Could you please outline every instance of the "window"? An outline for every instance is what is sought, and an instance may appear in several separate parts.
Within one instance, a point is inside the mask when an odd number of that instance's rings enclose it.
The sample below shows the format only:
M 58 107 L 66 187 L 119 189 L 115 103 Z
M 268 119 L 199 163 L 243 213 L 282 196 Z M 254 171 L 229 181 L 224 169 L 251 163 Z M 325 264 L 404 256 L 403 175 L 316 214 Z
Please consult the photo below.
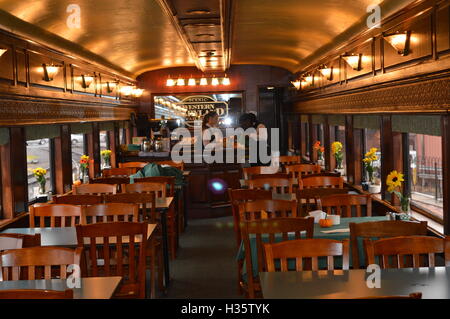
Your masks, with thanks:
M 109 149 L 109 136 L 108 131 L 100 131 L 100 151 L 104 150 Z
M 50 155 L 50 139 L 40 139 L 36 140 L 29 140 L 26 142 L 27 160 L 28 182 L 28 198 L 30 202 L 37 198 L 40 193 L 40 186 L 37 180 L 34 175 L 33 170 L 37 168 L 42 168 L 46 170 L 46 174 L 44 175 L 46 183 L 45 184 L 45 192 L 47 193 L 53 191 L 52 188 L 51 176 Z
M 425 210 L 434 216 L 443 219 L 443 197 L 442 174 L 442 137 L 429 135 L 409 133 L 408 138 L 409 150 L 408 154 L 409 162 L 409 187 L 411 194 L 412 205 L 413 204 Z
M 124 128 L 120 128 L 119 131 L 119 144 L 126 144 L 126 141 L 124 141 L 124 134 L 125 136 L 124 132 L 125 130 Z
M 84 134 L 73 134 L 71 135 L 72 147 L 72 168 L 73 180 L 79 180 L 80 177 L 79 164 L 80 157 L 86 153 L 84 151 L 85 147 Z

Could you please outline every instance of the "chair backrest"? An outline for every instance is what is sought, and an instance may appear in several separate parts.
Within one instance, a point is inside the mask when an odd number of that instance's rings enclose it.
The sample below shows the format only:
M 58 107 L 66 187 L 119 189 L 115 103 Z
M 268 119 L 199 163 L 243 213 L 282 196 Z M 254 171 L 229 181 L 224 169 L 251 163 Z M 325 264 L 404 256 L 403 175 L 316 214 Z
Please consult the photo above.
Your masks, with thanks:
M 62 196 L 57 196 L 53 197 L 53 202 L 56 204 L 81 205 L 92 205 L 99 204 L 103 203 L 103 199 L 102 195 L 60 195 Z
M 135 167 L 120 167 L 122 168 L 117 168 L 103 169 L 102 172 L 102 177 L 127 177 L 131 175 L 136 173 L 138 169 Z
M 167 191 L 167 187 L 165 183 L 161 182 L 138 182 L 140 183 L 129 184 L 125 186 L 125 189 L 126 193 L 155 193 L 158 198 L 162 197 L 166 197 Z
M 81 218 L 82 212 L 82 208 L 81 206 L 62 204 L 35 204 L 30 206 L 29 207 L 29 223 L 31 228 L 38 227 L 74 227 L 76 223 L 78 223 Z M 38 226 L 35 225 L 35 218 L 39 218 L 39 222 Z M 46 224 L 46 220 L 50 220 L 48 224 Z
M 184 162 L 177 162 L 169 160 L 167 161 L 160 161 L 154 162 L 155 164 L 162 165 L 168 165 L 172 167 L 174 167 L 182 171 L 184 170 Z
M 21 247 L 17 247 L 19 248 L 23 248 L 36 247 L 41 245 L 41 238 L 40 234 L 28 235 L 29 234 L 8 233 L 0 233 L 0 242 L 5 238 L 16 239 L 20 239 L 21 241 Z M 5 250 L 1 248 L 0 248 L 0 250 Z
M 256 200 L 252 201 L 243 202 L 239 204 L 239 221 L 249 221 L 261 219 L 284 218 L 293 217 L 297 217 L 297 201 L 295 200 L 290 201 L 282 200 Z
M 435 255 L 444 253 L 445 266 L 450 266 L 450 236 L 444 239 L 431 236 L 401 236 L 397 237 L 385 238 L 377 240 L 373 240 L 368 238 L 364 239 L 364 248 L 368 264 L 377 264 L 384 268 L 415 268 L 424 267 L 435 268 Z
M 125 188 L 125 185 L 130 183 L 130 178 L 128 177 L 119 177 L 115 176 L 117 177 L 107 177 L 97 178 L 90 180 L 90 184 L 106 184 L 115 185 L 116 187 L 116 193 L 119 192 L 123 192 Z
M 358 242 L 358 238 L 380 238 L 404 236 L 416 236 L 414 235 L 425 236 L 427 233 L 427 222 L 425 221 L 418 222 L 389 220 L 385 221 L 378 221 L 359 223 L 349 223 L 350 235 L 350 240 L 352 256 L 352 264 L 354 269 L 358 269 L 360 266 L 360 262 L 364 257 L 359 255 Z M 366 260 L 364 265 L 368 265 Z
M 131 222 L 139 222 L 139 204 L 119 203 L 108 203 L 106 204 L 101 204 L 89 206 L 84 208 L 82 216 L 81 224 L 85 225 L 90 224 L 101 222 L 116 222 L 120 221 Z
M 251 179 L 247 181 L 249 189 L 258 189 L 271 190 L 275 193 L 283 194 L 284 193 L 289 193 L 289 194 L 293 193 L 293 180 L 290 178 L 269 177 L 265 178 Z
M 85 251 L 85 255 L 87 263 L 83 264 L 85 274 L 95 277 L 102 276 L 120 276 L 124 279 L 122 288 L 129 290 L 130 294 L 143 298 L 145 297 L 145 270 L 146 254 L 147 232 L 147 223 L 114 222 L 112 223 L 100 223 L 88 225 L 76 225 L 78 246 L 80 248 L 86 247 Z M 102 263 L 98 262 L 99 253 L 102 257 Z M 85 244 L 85 240 L 89 240 L 89 244 Z
M 324 211 L 330 215 L 339 215 L 343 217 L 362 217 L 363 208 L 365 208 L 365 216 L 372 216 L 372 199 L 371 195 L 342 194 L 336 194 L 325 196 L 320 198 L 319 203 L 319 209 Z
M 139 220 L 148 221 L 155 224 L 157 218 L 156 213 L 156 197 L 154 192 L 150 193 L 125 193 L 110 195 L 104 195 L 105 203 L 124 203 L 137 204 L 139 205 L 142 216 Z
M 251 175 L 250 181 L 251 180 L 265 178 L 282 178 L 287 179 L 285 178 L 290 178 L 290 175 L 286 173 L 276 173 L 272 174 L 257 174 Z M 249 180 L 246 180 L 247 184 Z
M 83 184 L 76 186 L 73 187 L 73 195 L 91 195 L 110 194 L 115 194 L 117 191 L 117 185 L 105 184 L 94 183 L 92 183 L 87 184 Z
M 152 183 L 156 182 L 157 183 L 164 183 L 168 186 L 166 195 L 169 196 L 174 196 L 175 192 L 175 177 L 173 176 L 155 176 L 153 177 L 135 178 L 133 183 L 148 183 L 148 182 Z
M 266 258 L 267 270 L 269 272 L 274 272 L 278 270 L 285 272 L 289 270 L 302 271 L 304 270 L 304 262 L 308 262 L 304 258 L 311 258 L 312 262 L 311 271 L 319 271 L 319 257 L 326 257 L 327 261 L 327 270 L 334 270 L 334 257 L 342 257 L 342 269 L 347 270 L 349 269 L 349 241 L 347 240 L 341 241 L 329 239 L 315 238 L 317 239 L 308 239 L 294 240 L 277 243 L 264 244 L 264 249 Z M 288 262 L 291 258 L 295 260 L 295 269 L 289 269 Z M 275 262 L 278 259 L 280 263 L 280 267 L 275 268 Z
M 272 192 L 264 190 L 242 189 L 234 189 L 229 188 L 228 191 L 229 196 L 232 210 L 234 225 L 234 229 L 236 238 L 236 242 L 238 249 L 241 244 L 241 234 L 239 225 L 240 221 L 239 204 L 247 201 L 260 200 L 272 200 Z
M 314 218 L 275 218 L 267 220 L 257 220 L 249 222 L 241 222 L 240 226 L 242 234 L 242 239 L 244 244 L 246 268 L 246 272 L 249 296 L 251 298 L 255 298 L 255 280 L 257 279 L 259 272 L 266 271 L 263 247 L 264 242 L 274 243 L 281 240 L 285 241 L 290 239 L 288 233 L 294 233 L 292 239 L 298 239 L 302 238 L 302 232 L 304 232 L 304 237 L 309 238 L 313 238 L 314 226 Z M 253 267 L 256 262 L 258 271 L 254 274 Z M 256 255 L 256 261 L 251 257 Z M 256 249 L 256 254 L 251 248 Z
M 279 161 L 280 165 L 285 165 L 300 164 L 301 162 L 301 157 L 299 156 L 279 156 Z
M 67 276 L 67 266 L 72 264 L 79 265 L 82 251 L 80 248 L 74 249 L 59 247 L 32 247 L 30 248 L 25 248 L 5 251 L 0 254 L 1 275 L 0 281 L 20 280 L 25 279 L 29 280 L 46 279 L 51 279 L 57 276 L 64 280 Z
M 13 249 L 18 249 L 22 248 L 23 243 L 23 239 L 19 237 L 0 236 L 0 251 L 3 251 Z
M 250 167 L 242 168 L 244 179 L 250 179 L 252 175 L 270 174 L 274 174 L 274 168 L 270 166 L 253 166 L 255 167 Z
M 146 162 L 127 162 L 125 163 L 119 163 L 119 168 L 136 168 L 140 169 L 144 167 L 148 164 L 150 163 Z
M 307 188 L 325 188 L 329 187 L 334 188 L 343 188 L 344 184 L 344 181 L 342 177 L 330 176 L 309 176 L 305 175 L 307 176 L 303 176 L 299 182 L 299 187 L 300 189 Z
M 15 289 L 11 290 L 0 290 L 0 299 L 73 299 L 73 289 L 68 289 L 64 291 L 49 290 L 35 289 Z
M 321 168 L 319 165 L 311 164 L 297 164 L 295 165 L 291 165 L 285 166 L 286 173 L 290 174 L 292 177 L 296 178 L 300 178 L 303 176 L 311 174 L 320 174 L 321 172 Z
M 298 216 L 303 217 L 307 216 L 309 212 L 315 210 L 319 209 L 319 199 L 325 196 L 337 194 L 348 194 L 349 189 L 345 188 L 339 189 L 341 188 L 305 188 L 296 191 L 296 196 L 298 203 Z

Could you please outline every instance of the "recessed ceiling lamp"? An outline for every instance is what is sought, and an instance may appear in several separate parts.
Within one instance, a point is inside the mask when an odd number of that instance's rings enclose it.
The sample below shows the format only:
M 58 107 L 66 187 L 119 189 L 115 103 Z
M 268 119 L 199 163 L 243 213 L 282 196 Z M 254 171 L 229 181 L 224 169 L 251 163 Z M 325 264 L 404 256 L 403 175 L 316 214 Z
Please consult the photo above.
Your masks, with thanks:
M 213 78 L 211 83 L 214 87 L 215 86 L 219 85 L 219 82 L 218 78 L 214 77 Z
M 212 12 L 208 9 L 190 9 L 192 10 L 187 10 L 186 13 L 190 15 L 196 15 L 209 14 Z
M 200 33 L 195 35 L 198 37 L 214 37 L 214 34 L 208 33 Z
M 331 81 L 333 78 L 333 67 L 328 67 L 324 65 L 323 64 L 320 68 L 319 66 L 319 70 L 324 77 L 328 80 Z
M 52 81 L 55 75 L 58 73 L 59 69 L 62 66 L 52 64 L 50 65 L 43 63 L 42 66 L 42 70 L 44 75 L 43 79 L 48 82 Z
M 203 86 L 208 84 L 207 79 L 204 77 L 202 77 L 200 81 L 200 85 L 204 85 Z
M 361 66 L 362 58 L 362 54 L 346 54 L 341 57 L 351 66 L 353 70 L 359 71 L 362 70 L 362 64 Z
M 9 49 L 0 48 L 0 57 Z
M 177 86 L 184 86 L 185 84 L 185 80 L 182 78 L 180 76 L 177 80 Z
M 389 42 L 394 49 L 396 49 L 398 54 L 404 56 L 408 55 L 410 51 L 410 47 L 411 31 L 406 31 L 402 32 L 398 32 L 391 34 L 384 34 L 384 39 Z

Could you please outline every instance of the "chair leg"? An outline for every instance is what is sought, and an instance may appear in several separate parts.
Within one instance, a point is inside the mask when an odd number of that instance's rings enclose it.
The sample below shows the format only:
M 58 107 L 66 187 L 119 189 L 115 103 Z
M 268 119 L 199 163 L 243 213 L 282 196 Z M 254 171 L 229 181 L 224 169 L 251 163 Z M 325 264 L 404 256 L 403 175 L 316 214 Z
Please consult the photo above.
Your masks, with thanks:
M 158 259 L 158 287 L 161 292 L 163 292 L 165 291 L 164 282 L 164 261 L 162 249 L 160 249 L 157 251 Z

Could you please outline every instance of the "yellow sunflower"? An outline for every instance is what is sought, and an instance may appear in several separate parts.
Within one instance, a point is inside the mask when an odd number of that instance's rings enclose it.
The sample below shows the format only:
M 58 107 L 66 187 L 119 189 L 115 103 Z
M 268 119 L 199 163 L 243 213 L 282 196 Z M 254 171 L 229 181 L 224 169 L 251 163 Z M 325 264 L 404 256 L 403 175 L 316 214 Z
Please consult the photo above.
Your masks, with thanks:
M 336 141 L 332 143 L 332 152 L 333 154 L 340 153 L 338 152 L 342 151 L 342 147 L 343 149 L 342 143 L 341 143 L 337 141 Z
M 391 192 L 397 187 L 401 187 L 402 183 L 404 180 L 404 175 L 395 170 L 391 172 L 387 177 L 386 183 L 388 187 L 388 191 Z

